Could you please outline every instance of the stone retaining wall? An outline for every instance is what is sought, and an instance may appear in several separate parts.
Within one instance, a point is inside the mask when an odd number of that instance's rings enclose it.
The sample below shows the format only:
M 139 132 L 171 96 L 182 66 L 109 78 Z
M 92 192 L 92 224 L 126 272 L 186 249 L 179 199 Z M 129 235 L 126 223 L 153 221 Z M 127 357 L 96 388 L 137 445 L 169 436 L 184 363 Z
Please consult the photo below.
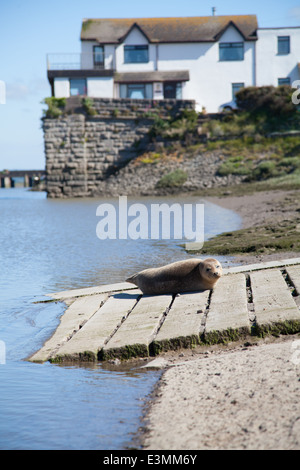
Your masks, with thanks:
M 94 99 L 89 102 L 89 108 L 83 108 L 77 97 L 68 99 L 64 113 L 59 118 L 43 118 L 43 125 L 46 160 L 47 190 L 48 197 L 74 197 L 93 196 L 103 192 L 103 181 L 148 148 L 149 142 L 149 131 L 153 123 L 151 116 L 147 118 L 147 113 L 158 112 L 160 116 L 174 115 L 185 108 L 192 109 L 194 105 L 194 101 L 186 101 L 166 100 L 159 103 L 159 110 L 152 100 L 126 100 Z

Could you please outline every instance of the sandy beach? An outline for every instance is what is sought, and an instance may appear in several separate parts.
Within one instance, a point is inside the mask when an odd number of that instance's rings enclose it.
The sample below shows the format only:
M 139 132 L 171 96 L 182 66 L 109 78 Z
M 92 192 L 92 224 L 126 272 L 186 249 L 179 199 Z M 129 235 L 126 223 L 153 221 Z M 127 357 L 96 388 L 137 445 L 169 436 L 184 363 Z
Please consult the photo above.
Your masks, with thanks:
M 262 339 L 252 338 L 246 342 L 210 347 L 199 347 L 195 349 L 163 354 L 152 364 L 160 365 L 165 370 L 147 406 L 141 434 L 142 448 L 161 450 L 195 450 L 230 449 L 293 450 L 300 449 L 300 334 L 291 336 L 269 337 Z M 299 191 L 271 191 L 242 196 L 210 197 L 205 199 L 237 212 L 242 216 L 244 228 L 262 225 L 271 220 L 275 222 L 299 216 Z M 238 263 L 247 264 L 276 259 L 299 257 L 299 252 L 281 252 L 268 254 L 237 255 L 236 259 Z

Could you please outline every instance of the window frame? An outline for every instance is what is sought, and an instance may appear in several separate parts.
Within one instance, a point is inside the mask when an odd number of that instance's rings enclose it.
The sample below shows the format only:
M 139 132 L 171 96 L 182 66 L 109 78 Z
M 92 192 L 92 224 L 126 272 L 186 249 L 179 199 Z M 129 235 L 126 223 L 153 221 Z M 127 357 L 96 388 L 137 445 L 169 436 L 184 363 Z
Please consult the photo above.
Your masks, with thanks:
M 172 99 L 181 100 L 182 98 L 182 82 L 178 81 L 169 81 L 171 82 L 165 81 L 167 82 L 163 82 L 163 93 L 164 99 Z M 165 89 L 168 85 L 171 86 L 169 85 L 173 86 L 175 97 L 171 98 L 166 98 L 165 95 Z
M 290 36 L 277 36 L 277 55 L 286 55 L 290 54 Z M 288 51 L 280 50 L 280 44 L 283 45 L 283 44 L 288 45 L 287 50 Z
M 149 63 L 149 46 L 147 45 L 124 45 L 124 63 L 127 64 L 134 64 Z M 142 51 L 142 50 L 146 51 L 146 56 L 147 54 L 146 60 L 129 60 L 129 53 L 135 51 L 140 51 L 138 50 Z
M 230 85 L 232 85 L 232 101 L 236 102 L 235 101 L 236 99 L 235 97 L 236 93 L 241 89 L 245 87 L 245 83 L 243 82 L 234 82 Z M 239 88 L 234 93 L 234 87 L 238 88 L 236 87 L 239 86 Z
M 280 77 L 282 78 L 278 78 L 278 86 L 282 86 L 286 85 L 290 86 L 291 85 L 291 81 L 290 77 Z M 287 83 L 280 83 L 281 80 L 282 82 L 284 81 Z
M 87 94 L 87 79 L 85 78 L 71 78 L 69 79 L 70 91 L 70 96 L 86 96 Z M 76 94 L 76 95 L 71 93 L 72 85 L 71 86 L 72 81 L 80 81 L 84 82 L 84 93 L 82 94 Z
M 242 41 L 238 41 L 240 42 L 227 42 L 219 43 L 219 60 L 220 62 L 237 61 L 243 61 L 244 59 L 244 42 Z M 223 51 L 228 50 L 233 50 L 239 48 L 237 47 L 241 47 L 242 49 L 242 58 L 224 58 L 223 54 L 221 53 L 222 49 Z
M 94 68 L 104 68 L 105 57 L 104 54 L 104 46 L 102 45 L 94 45 L 93 48 L 93 64 Z M 102 53 L 103 59 L 101 62 L 96 61 L 96 54 L 97 56 L 96 48 L 102 49 Z
M 119 96 L 120 98 L 139 99 L 153 99 L 153 83 L 151 82 L 140 82 L 138 83 L 120 83 L 119 86 Z M 134 98 L 129 96 L 130 94 L 130 88 L 134 88 L 134 87 L 142 89 L 143 86 L 143 88 L 144 98 Z
M 127 98 L 134 99 L 145 99 L 146 95 L 146 87 L 144 83 L 131 83 L 127 84 Z M 142 91 L 143 97 L 141 98 L 135 98 L 131 96 L 130 97 L 130 93 L 134 91 L 134 90 L 138 91 L 138 90 Z

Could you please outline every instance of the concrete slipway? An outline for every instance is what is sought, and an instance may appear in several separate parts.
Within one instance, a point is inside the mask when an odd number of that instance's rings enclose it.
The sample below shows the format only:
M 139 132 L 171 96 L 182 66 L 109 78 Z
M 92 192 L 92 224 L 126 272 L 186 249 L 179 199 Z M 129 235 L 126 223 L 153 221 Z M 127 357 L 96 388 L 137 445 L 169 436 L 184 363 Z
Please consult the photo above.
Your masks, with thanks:
M 250 335 L 262 336 L 268 334 L 290 334 L 300 332 L 300 258 L 230 268 L 226 269 L 213 291 L 194 292 L 175 295 L 163 295 L 153 296 L 145 295 L 133 285 L 126 282 L 48 294 L 55 301 L 66 302 L 67 307 L 55 332 L 42 348 L 28 359 L 33 362 L 96 361 L 117 358 L 124 359 L 153 356 L 163 351 L 192 347 L 199 344 L 210 344 L 231 341 Z

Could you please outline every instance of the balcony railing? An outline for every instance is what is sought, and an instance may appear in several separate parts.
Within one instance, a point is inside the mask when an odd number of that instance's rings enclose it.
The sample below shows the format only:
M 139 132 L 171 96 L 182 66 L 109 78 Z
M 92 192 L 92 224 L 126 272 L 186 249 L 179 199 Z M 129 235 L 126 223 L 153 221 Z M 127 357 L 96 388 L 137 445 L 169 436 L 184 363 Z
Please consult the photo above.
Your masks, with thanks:
M 97 70 L 112 69 L 113 67 L 112 60 L 108 63 L 105 64 L 98 61 L 99 57 L 92 53 L 52 53 L 47 55 L 47 70 Z

